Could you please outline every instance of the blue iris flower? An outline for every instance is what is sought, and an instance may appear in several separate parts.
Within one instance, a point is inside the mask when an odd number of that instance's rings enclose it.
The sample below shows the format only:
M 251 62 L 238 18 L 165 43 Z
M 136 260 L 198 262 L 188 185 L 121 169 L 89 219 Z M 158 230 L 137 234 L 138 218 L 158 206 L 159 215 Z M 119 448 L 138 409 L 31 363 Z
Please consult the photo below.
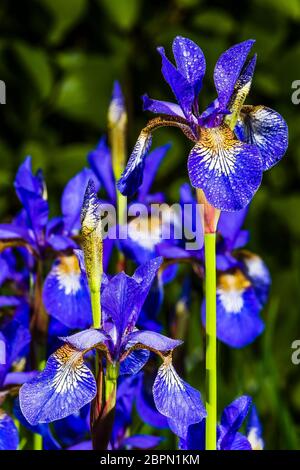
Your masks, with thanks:
M 207 200 L 211 205 L 223 211 L 234 211 L 241 210 L 250 202 L 261 183 L 263 172 L 277 163 L 285 154 L 288 144 L 288 130 L 284 119 L 276 112 L 264 106 L 243 106 L 250 89 L 256 61 L 256 56 L 246 60 L 255 41 L 247 40 L 232 47 L 219 56 L 214 71 L 214 81 L 217 93 L 217 97 L 201 115 L 198 111 L 198 97 L 205 71 L 205 59 L 202 51 L 193 41 L 182 37 L 176 37 L 173 43 L 173 51 L 176 67 L 167 58 L 163 48 L 157 48 L 162 58 L 162 72 L 165 79 L 172 89 L 178 104 L 153 100 L 144 95 L 144 109 L 161 115 L 150 121 L 142 131 L 134 148 L 125 170 L 118 183 L 121 193 L 129 195 L 134 194 L 143 181 L 144 161 L 150 149 L 153 131 L 163 126 L 178 126 L 190 140 L 195 144 L 188 157 L 188 173 L 192 185 L 203 190 Z
M 183 342 L 170 339 L 158 333 L 149 331 L 139 331 L 134 327 L 153 280 L 161 264 L 161 258 L 156 258 L 138 268 L 132 278 L 121 272 L 105 283 L 102 294 L 103 328 L 85 330 L 68 337 L 61 338 L 65 344 L 50 356 L 44 370 L 35 378 L 22 386 L 20 390 L 20 405 L 22 412 L 29 423 L 33 425 L 57 420 L 76 412 L 95 397 L 97 390 L 95 378 L 90 370 L 84 363 L 84 355 L 91 350 L 96 349 L 104 355 L 107 361 L 120 364 L 120 374 L 136 374 L 148 360 L 151 351 L 157 354 L 163 361 L 159 369 L 153 387 L 153 396 L 157 410 L 168 418 L 169 427 L 180 437 L 185 437 L 189 425 L 201 421 L 206 415 L 199 393 L 179 377 L 172 364 L 172 351 Z
M 254 450 L 249 439 L 249 434 L 246 436 L 241 433 L 240 429 L 244 424 L 252 404 L 252 399 L 248 396 L 241 396 L 235 400 L 225 408 L 222 414 L 220 423 L 217 428 L 217 450 Z M 180 439 L 180 448 L 183 450 L 205 450 L 205 419 L 199 423 L 190 426 L 188 432 L 186 440 Z

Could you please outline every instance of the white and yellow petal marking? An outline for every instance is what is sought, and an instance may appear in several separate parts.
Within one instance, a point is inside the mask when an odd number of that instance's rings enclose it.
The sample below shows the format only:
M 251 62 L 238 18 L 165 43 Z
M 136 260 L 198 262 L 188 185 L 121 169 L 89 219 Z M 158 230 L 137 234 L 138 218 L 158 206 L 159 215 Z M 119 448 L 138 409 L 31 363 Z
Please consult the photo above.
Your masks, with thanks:
M 239 269 L 235 273 L 223 273 L 219 275 L 218 280 L 217 290 L 217 294 L 222 305 L 226 313 L 240 313 L 243 308 L 244 304 L 244 300 L 243 295 L 246 289 L 252 286 L 250 282 Z
M 153 395 L 155 404 L 159 412 L 166 416 L 171 429 L 181 438 L 186 438 L 188 429 L 190 425 L 201 421 L 206 415 L 206 412 L 201 400 L 201 396 L 199 392 L 179 377 L 172 364 L 172 356 L 168 355 L 159 369 L 153 387 Z
M 81 286 L 80 277 L 81 279 L 81 271 L 79 265 L 78 258 L 74 255 L 69 256 L 65 256 L 60 258 L 58 263 L 54 270 L 53 275 L 57 277 L 59 289 L 63 289 L 66 295 L 74 295 L 80 290 Z
M 251 428 L 248 433 L 247 438 L 250 443 L 252 450 L 264 450 L 264 443 L 263 439 L 259 436 L 256 428 Z
M 24 384 L 20 390 L 20 404 L 22 412 L 29 423 L 33 425 L 58 420 L 76 412 L 87 403 L 93 399 L 97 390 L 96 383 L 93 375 L 89 368 L 83 363 L 83 352 L 73 348 L 66 344 L 53 354 L 49 358 L 44 370 L 28 383 Z

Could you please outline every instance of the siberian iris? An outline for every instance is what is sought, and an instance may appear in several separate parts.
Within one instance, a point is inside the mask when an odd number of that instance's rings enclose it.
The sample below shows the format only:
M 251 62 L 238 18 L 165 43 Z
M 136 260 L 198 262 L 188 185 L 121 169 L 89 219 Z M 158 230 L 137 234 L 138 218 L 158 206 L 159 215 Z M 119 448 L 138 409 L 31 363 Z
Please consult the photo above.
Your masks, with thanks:
M 136 191 L 143 180 L 144 160 L 151 146 L 152 132 L 159 127 L 168 126 L 178 126 L 190 140 L 195 144 L 188 157 L 188 173 L 192 185 L 204 191 L 205 197 L 210 205 L 223 211 L 234 211 L 242 209 L 250 202 L 261 183 L 263 172 L 277 163 L 283 156 L 287 148 L 288 140 L 287 126 L 283 118 L 276 112 L 264 106 L 243 106 L 250 89 L 257 56 L 247 59 L 254 42 L 250 39 L 232 47 L 220 55 L 214 70 L 214 81 L 218 97 L 200 114 L 198 104 L 198 98 L 205 72 L 205 60 L 202 50 L 191 40 L 177 36 L 173 42 L 173 50 L 176 66 L 166 58 L 164 48 L 158 48 L 162 61 L 162 73 L 173 92 L 178 104 L 154 100 L 144 95 L 144 109 L 161 115 L 151 120 L 141 132 L 128 163 L 118 184 L 119 189 L 123 194 L 130 195 Z

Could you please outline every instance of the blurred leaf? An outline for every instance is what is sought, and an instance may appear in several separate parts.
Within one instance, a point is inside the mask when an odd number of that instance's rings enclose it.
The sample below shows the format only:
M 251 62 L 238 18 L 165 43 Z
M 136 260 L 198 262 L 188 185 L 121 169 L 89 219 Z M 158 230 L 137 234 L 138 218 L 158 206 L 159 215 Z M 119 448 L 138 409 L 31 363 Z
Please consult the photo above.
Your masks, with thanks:
M 87 4 L 87 0 L 41 0 L 40 2 L 47 8 L 53 17 L 54 23 L 50 32 L 49 38 L 51 42 L 55 43 L 59 42 L 62 38 L 81 18 L 86 8 Z
M 20 41 L 15 41 L 13 44 L 13 48 L 21 64 L 24 68 L 31 82 L 35 86 L 40 98 L 44 99 L 49 95 L 53 82 L 53 75 L 49 60 L 47 53 L 44 49 L 32 47 L 33 46 Z
M 300 18 L 300 4 L 299 0 L 289 0 L 285 2 L 281 0 L 264 0 L 264 7 L 276 10 L 281 14 L 294 20 L 299 20 Z M 261 5 L 261 1 L 257 0 L 256 1 L 257 7 L 258 9 Z
M 124 30 L 130 30 L 136 23 L 138 19 L 143 0 L 98 0 L 99 3 L 104 9 L 113 22 L 119 27 Z
M 215 33 L 219 35 L 226 35 L 230 34 L 234 31 L 236 26 L 234 20 L 231 15 L 224 10 L 218 9 L 211 9 L 196 15 L 193 19 L 193 25 L 198 28 L 204 31 L 209 31 Z

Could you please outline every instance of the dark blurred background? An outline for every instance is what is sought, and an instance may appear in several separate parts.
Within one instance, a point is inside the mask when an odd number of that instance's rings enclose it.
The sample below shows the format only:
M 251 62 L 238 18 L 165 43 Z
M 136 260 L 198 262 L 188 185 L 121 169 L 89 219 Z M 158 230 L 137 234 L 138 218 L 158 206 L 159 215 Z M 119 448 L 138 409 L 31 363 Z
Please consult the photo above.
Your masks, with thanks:
M 35 169 L 42 166 L 47 182 L 52 215 L 58 214 L 61 191 L 68 180 L 85 165 L 87 152 L 94 147 L 106 127 L 106 116 L 113 80 L 117 78 L 121 82 L 126 98 L 129 116 L 128 149 L 134 144 L 137 134 L 149 118 L 142 110 L 140 97 L 145 91 L 154 98 L 172 99 L 171 92 L 160 75 L 160 59 L 155 46 L 164 45 L 169 53 L 174 35 L 187 35 L 201 46 L 207 58 L 207 73 L 200 103 L 201 109 L 215 97 L 212 79 L 213 66 L 220 53 L 234 43 L 250 38 L 256 39 L 255 50 L 258 54 L 258 63 L 248 103 L 268 105 L 281 113 L 287 120 L 290 131 L 290 144 L 288 154 L 278 166 L 265 175 L 262 187 L 253 201 L 247 221 L 251 234 L 250 248 L 264 257 L 272 273 L 273 285 L 270 300 L 263 314 L 267 330 L 253 345 L 241 350 L 232 350 L 220 344 L 220 382 L 219 391 L 220 407 L 242 393 L 250 393 L 254 398 L 263 422 L 267 449 L 300 449 L 300 367 L 291 363 L 291 343 L 300 337 L 300 201 L 299 184 L 300 162 L 300 107 L 291 103 L 292 82 L 300 78 L 300 0 L 229 1 L 189 0 L 148 1 L 144 0 L 2 0 L 0 6 L 0 79 L 6 82 L 7 104 L 1 106 L 0 159 L 0 220 L 8 220 L 19 207 L 12 185 L 16 169 L 26 154 L 32 154 Z M 173 146 L 159 173 L 155 188 L 166 189 L 170 200 L 177 201 L 179 184 L 187 180 L 185 164 L 189 144 L 179 131 L 166 129 L 155 134 L 156 145 L 172 140 Z M 196 336 L 190 338 L 187 369 L 194 384 L 201 380 L 194 359 L 201 358 L 202 348 Z M 179 293 L 176 283 L 167 290 L 170 305 Z M 199 315 L 197 305 L 191 315 L 190 325 L 198 325 Z

